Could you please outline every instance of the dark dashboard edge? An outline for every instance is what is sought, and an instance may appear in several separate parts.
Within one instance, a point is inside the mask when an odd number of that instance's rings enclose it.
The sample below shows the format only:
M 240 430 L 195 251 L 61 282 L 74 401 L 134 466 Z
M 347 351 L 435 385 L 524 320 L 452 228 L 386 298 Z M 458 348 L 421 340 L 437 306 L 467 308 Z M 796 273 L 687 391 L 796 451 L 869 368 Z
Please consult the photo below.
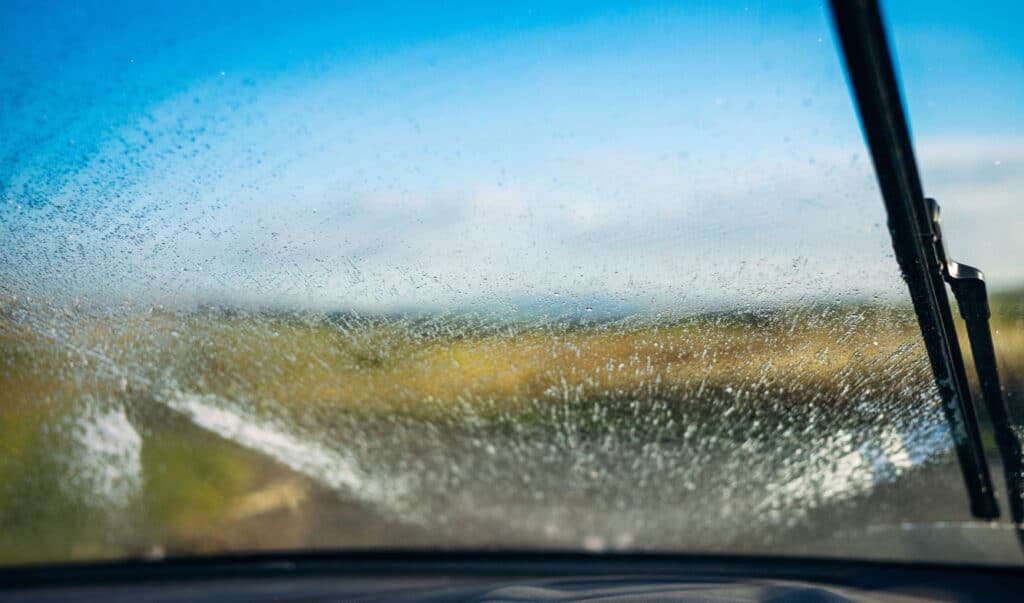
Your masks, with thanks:
M 418 576 L 593 576 L 624 575 L 808 580 L 840 585 L 869 582 L 882 586 L 903 583 L 941 575 L 951 579 L 995 577 L 1024 579 L 1024 568 L 1013 566 L 930 563 L 892 561 L 829 559 L 788 556 L 646 553 L 592 553 L 573 551 L 440 551 L 389 550 L 379 551 L 271 552 L 267 553 L 170 558 L 157 561 L 135 560 L 0 567 L 0 589 L 70 586 L 91 584 L 136 583 L 190 580 L 222 580 L 240 578 L 338 577 L 395 575 Z

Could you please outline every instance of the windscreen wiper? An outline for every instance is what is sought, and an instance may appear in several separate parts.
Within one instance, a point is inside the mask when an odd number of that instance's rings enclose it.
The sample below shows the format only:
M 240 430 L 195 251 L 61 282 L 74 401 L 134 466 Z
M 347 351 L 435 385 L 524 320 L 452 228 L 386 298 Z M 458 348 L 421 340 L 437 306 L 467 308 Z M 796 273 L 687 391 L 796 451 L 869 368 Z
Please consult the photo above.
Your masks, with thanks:
M 832 12 L 852 88 L 886 208 L 896 259 L 907 282 L 968 492 L 971 512 L 977 518 L 996 519 L 999 513 L 951 310 L 945 287 L 948 282 L 957 299 L 965 323 L 983 395 L 1002 458 L 1013 522 L 1021 524 L 1023 511 L 1020 444 L 1011 427 L 999 381 L 989 323 L 987 295 L 981 271 L 948 260 L 940 234 L 937 203 L 924 198 L 902 102 L 877 0 L 831 0 Z
M 1005 476 L 1011 516 L 1015 524 L 1021 524 L 1024 518 L 1024 469 L 1020 442 L 1012 427 L 1008 407 L 1003 397 L 990 325 L 990 309 L 984 275 L 979 269 L 951 260 L 942 237 L 940 208 L 936 200 L 925 199 L 926 208 L 932 225 L 933 247 L 943 271 L 943 276 L 953 293 L 964 321 L 984 404 L 990 420 L 1003 465 Z

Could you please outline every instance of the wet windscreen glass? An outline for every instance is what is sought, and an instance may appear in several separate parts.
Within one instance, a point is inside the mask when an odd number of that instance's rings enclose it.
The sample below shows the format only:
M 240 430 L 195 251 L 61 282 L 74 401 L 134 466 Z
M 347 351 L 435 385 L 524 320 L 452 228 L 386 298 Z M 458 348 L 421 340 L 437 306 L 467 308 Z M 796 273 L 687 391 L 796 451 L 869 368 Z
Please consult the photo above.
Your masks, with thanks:
M 1015 562 L 1012 532 L 970 521 L 966 494 L 908 293 L 893 256 L 884 212 L 824 7 L 783 2 L 758 5 L 557 3 L 482 5 L 182 2 L 151 4 L 13 2 L 0 21 L 0 516 L 0 564 L 308 549 L 453 548 L 727 552 Z

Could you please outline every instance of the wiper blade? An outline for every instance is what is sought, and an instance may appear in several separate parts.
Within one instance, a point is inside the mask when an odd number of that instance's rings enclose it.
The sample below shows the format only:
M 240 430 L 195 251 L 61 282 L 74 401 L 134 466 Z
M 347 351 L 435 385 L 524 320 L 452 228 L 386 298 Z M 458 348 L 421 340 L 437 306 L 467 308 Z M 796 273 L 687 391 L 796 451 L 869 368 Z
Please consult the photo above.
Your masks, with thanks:
M 944 282 L 945 268 L 936 252 L 932 218 L 926 206 L 896 78 L 878 4 L 875 0 L 831 0 L 832 13 L 843 51 L 850 85 L 855 97 L 865 137 L 869 147 L 886 209 L 895 255 L 910 293 L 950 430 L 968 493 L 971 513 L 978 518 L 996 519 L 999 512 L 982 443 Z
M 932 199 L 925 199 L 926 208 L 932 224 L 933 242 L 934 249 L 943 268 L 943 275 L 954 294 L 964 322 L 984 403 L 990 420 L 1002 461 L 1011 516 L 1014 523 L 1021 524 L 1024 519 L 1024 470 L 1019 438 L 1012 428 L 1008 407 L 1003 397 L 990 325 L 990 311 L 984 274 L 976 268 L 950 260 L 941 231 L 941 218 L 939 204 Z

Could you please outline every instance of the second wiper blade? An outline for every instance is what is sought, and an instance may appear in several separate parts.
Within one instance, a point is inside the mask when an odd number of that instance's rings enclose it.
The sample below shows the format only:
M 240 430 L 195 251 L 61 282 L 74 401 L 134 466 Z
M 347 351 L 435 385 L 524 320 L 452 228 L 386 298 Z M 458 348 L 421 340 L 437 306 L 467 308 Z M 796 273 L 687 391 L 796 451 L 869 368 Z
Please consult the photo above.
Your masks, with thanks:
M 1011 516 L 1014 523 L 1021 524 L 1024 519 L 1024 465 L 1019 438 L 1012 428 L 1009 409 L 1003 397 L 990 325 L 990 310 L 984 274 L 976 268 L 951 260 L 942 237 L 940 207 L 934 199 L 925 199 L 925 206 L 931 221 L 934 250 L 943 269 L 943 275 L 952 290 L 965 325 L 984 403 L 990 420 L 1002 461 Z

